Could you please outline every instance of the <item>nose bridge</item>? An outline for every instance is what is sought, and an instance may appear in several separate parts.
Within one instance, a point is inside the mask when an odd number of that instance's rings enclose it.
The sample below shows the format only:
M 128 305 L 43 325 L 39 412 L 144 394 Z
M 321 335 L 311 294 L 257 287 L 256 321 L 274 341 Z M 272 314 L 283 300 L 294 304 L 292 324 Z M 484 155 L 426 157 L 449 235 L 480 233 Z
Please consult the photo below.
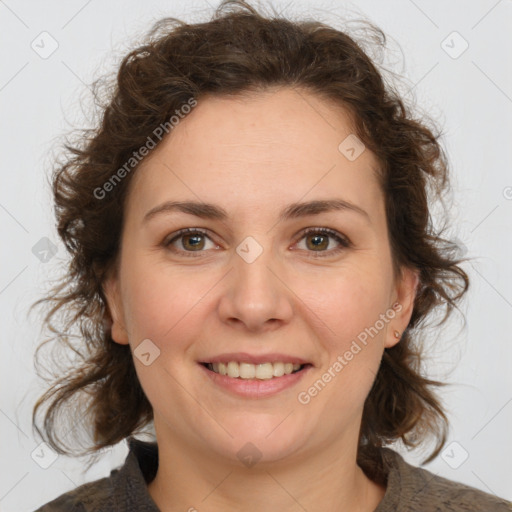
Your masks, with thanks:
M 271 246 L 270 238 L 266 237 L 263 241 L 263 236 L 259 236 L 261 243 L 253 236 L 247 236 L 236 248 L 236 254 L 232 260 L 235 266 L 235 277 L 233 285 L 235 290 L 238 295 L 242 294 L 246 299 L 250 299 L 254 302 L 253 307 L 257 307 L 261 308 L 264 303 L 268 307 L 271 301 L 275 299 L 278 290 L 275 290 L 276 286 L 275 277 L 269 269 L 272 265 L 273 259 L 273 251 Z
M 230 277 L 228 289 L 222 298 L 220 312 L 224 320 L 238 319 L 252 330 L 260 328 L 269 320 L 289 321 L 292 308 L 290 302 L 290 298 L 286 288 L 274 274 L 279 266 L 273 257 L 274 252 L 270 244 L 270 238 L 262 235 L 260 239 L 263 243 L 259 242 L 255 236 L 248 236 L 236 247 L 232 262 L 234 268 Z

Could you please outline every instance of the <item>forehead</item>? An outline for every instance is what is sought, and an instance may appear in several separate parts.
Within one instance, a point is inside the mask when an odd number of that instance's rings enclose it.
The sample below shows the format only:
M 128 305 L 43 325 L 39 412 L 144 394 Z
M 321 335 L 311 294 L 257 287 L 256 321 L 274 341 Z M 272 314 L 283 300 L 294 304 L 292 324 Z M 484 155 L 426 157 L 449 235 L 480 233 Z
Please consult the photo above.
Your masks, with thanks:
M 190 199 L 220 204 L 227 210 L 242 213 L 246 209 L 261 209 L 299 201 L 302 197 L 306 200 L 340 197 L 357 204 L 366 209 L 379 209 L 382 199 L 376 176 L 378 164 L 373 154 L 366 149 L 353 161 L 340 148 L 340 143 L 353 137 L 353 127 L 350 115 L 343 107 L 303 90 L 285 88 L 236 97 L 212 96 L 203 98 L 172 130 L 171 134 L 145 158 L 135 173 L 130 187 L 136 199 L 128 210 L 138 210 L 137 217 L 158 203 L 172 199 L 179 200 Z

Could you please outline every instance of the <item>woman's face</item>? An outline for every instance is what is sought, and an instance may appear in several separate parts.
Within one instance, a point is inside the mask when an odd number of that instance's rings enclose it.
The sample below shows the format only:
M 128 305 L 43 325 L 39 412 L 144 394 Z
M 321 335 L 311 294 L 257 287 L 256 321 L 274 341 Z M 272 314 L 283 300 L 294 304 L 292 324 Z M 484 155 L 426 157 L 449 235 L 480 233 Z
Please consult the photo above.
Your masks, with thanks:
M 286 88 L 241 99 L 210 97 L 201 101 L 141 164 L 131 182 L 122 235 L 121 256 L 117 274 L 104 285 L 113 319 L 112 339 L 121 344 L 130 343 L 139 380 L 154 410 L 156 435 L 207 456 L 236 460 L 247 456 L 270 462 L 287 457 L 291 461 L 342 443 L 356 449 L 363 405 L 377 373 L 383 350 L 397 343 L 394 330 L 403 331 L 410 319 L 417 281 L 414 272 L 407 270 L 400 281 L 394 282 L 383 195 L 376 180 L 377 161 L 370 151 L 355 143 L 347 114 L 340 108 L 307 92 Z M 201 363 L 230 362 L 230 375 L 280 375 L 288 363 L 308 363 L 299 373 L 263 379 L 221 376 Z M 167 202 L 208 203 L 196 216 L 191 207 L 169 208 L 147 215 Z M 345 201 L 355 208 L 293 207 L 315 201 Z M 190 232 L 177 238 L 177 231 L 187 228 Z

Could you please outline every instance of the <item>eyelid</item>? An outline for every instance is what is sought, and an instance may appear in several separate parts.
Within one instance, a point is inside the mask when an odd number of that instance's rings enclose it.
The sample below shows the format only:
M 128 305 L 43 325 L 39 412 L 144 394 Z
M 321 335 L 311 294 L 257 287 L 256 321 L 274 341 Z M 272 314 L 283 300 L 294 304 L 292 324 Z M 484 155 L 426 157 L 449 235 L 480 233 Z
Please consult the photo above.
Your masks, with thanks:
M 332 238 L 333 238 L 339 243 L 339 247 L 326 251 L 306 251 L 309 257 L 318 258 L 325 257 L 325 258 L 339 254 L 342 251 L 353 247 L 353 244 L 347 236 L 333 229 L 325 227 L 309 227 L 302 230 L 297 236 L 295 244 L 297 243 L 310 233 L 317 233 L 321 235 L 327 235 Z
M 198 233 L 208 238 L 213 242 L 216 243 L 212 238 L 209 231 L 203 228 L 184 228 L 175 232 L 164 238 L 162 245 L 165 247 L 167 247 L 180 238 L 184 235 Z M 184 252 L 193 253 L 194 251 L 177 251 L 182 253 Z M 205 252 L 203 251 L 195 251 L 197 252 Z
M 353 244 L 347 236 L 333 229 L 325 227 L 309 227 L 302 229 L 295 238 L 294 246 L 307 235 L 311 233 L 317 233 L 321 235 L 326 235 L 336 240 L 342 246 L 328 251 L 305 251 L 314 258 L 332 256 L 345 249 L 352 248 Z M 208 238 L 214 243 L 218 245 L 211 236 L 209 230 L 202 228 L 183 228 L 165 238 L 162 244 L 167 248 L 175 241 L 184 235 L 197 233 L 203 235 Z M 173 249 L 168 249 L 175 253 L 192 257 L 200 255 L 207 251 L 188 251 Z
M 297 236 L 299 240 L 306 235 L 310 233 L 314 233 L 327 234 L 334 238 L 338 239 L 338 241 L 346 243 L 347 245 L 352 244 L 348 237 L 341 233 L 333 229 L 325 227 L 309 227 L 303 229 Z

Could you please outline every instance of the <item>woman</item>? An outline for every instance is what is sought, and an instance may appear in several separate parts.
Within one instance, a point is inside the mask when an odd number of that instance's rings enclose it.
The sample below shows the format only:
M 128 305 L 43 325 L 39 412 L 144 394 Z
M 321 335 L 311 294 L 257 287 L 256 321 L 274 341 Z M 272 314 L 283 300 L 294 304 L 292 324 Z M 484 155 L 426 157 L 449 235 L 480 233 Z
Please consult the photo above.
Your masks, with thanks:
M 53 178 L 59 233 L 73 257 L 65 280 L 47 300 L 55 304 L 46 317 L 49 326 L 57 312 L 67 312 L 67 329 L 78 322 L 82 339 L 60 338 L 80 355 L 77 363 L 34 406 L 35 426 L 58 453 L 72 453 L 71 441 L 57 430 L 56 420 L 70 404 L 90 421 L 92 437 L 88 454 L 127 439 L 131 450 L 123 466 L 107 477 L 75 489 L 39 509 L 44 511 L 77 510 L 339 510 L 362 511 L 427 510 L 511 510 L 504 500 L 411 466 L 385 445 L 399 439 L 412 448 L 435 436 L 437 444 L 428 460 L 437 456 L 446 439 L 446 417 L 432 387 L 441 384 L 421 376 L 419 342 L 424 320 L 446 305 L 445 320 L 470 286 L 450 243 L 432 231 L 428 204 L 448 186 L 446 160 L 436 137 L 425 123 L 413 119 L 398 96 L 386 87 L 371 60 L 348 35 L 321 24 L 266 18 L 244 2 L 224 2 L 210 23 L 170 27 L 163 19 L 145 45 L 127 55 L 120 66 L 117 83 L 98 129 L 79 145 Z M 153 424 L 157 443 L 142 442 L 133 435 Z M 35 420 L 46 404 L 42 430 Z

